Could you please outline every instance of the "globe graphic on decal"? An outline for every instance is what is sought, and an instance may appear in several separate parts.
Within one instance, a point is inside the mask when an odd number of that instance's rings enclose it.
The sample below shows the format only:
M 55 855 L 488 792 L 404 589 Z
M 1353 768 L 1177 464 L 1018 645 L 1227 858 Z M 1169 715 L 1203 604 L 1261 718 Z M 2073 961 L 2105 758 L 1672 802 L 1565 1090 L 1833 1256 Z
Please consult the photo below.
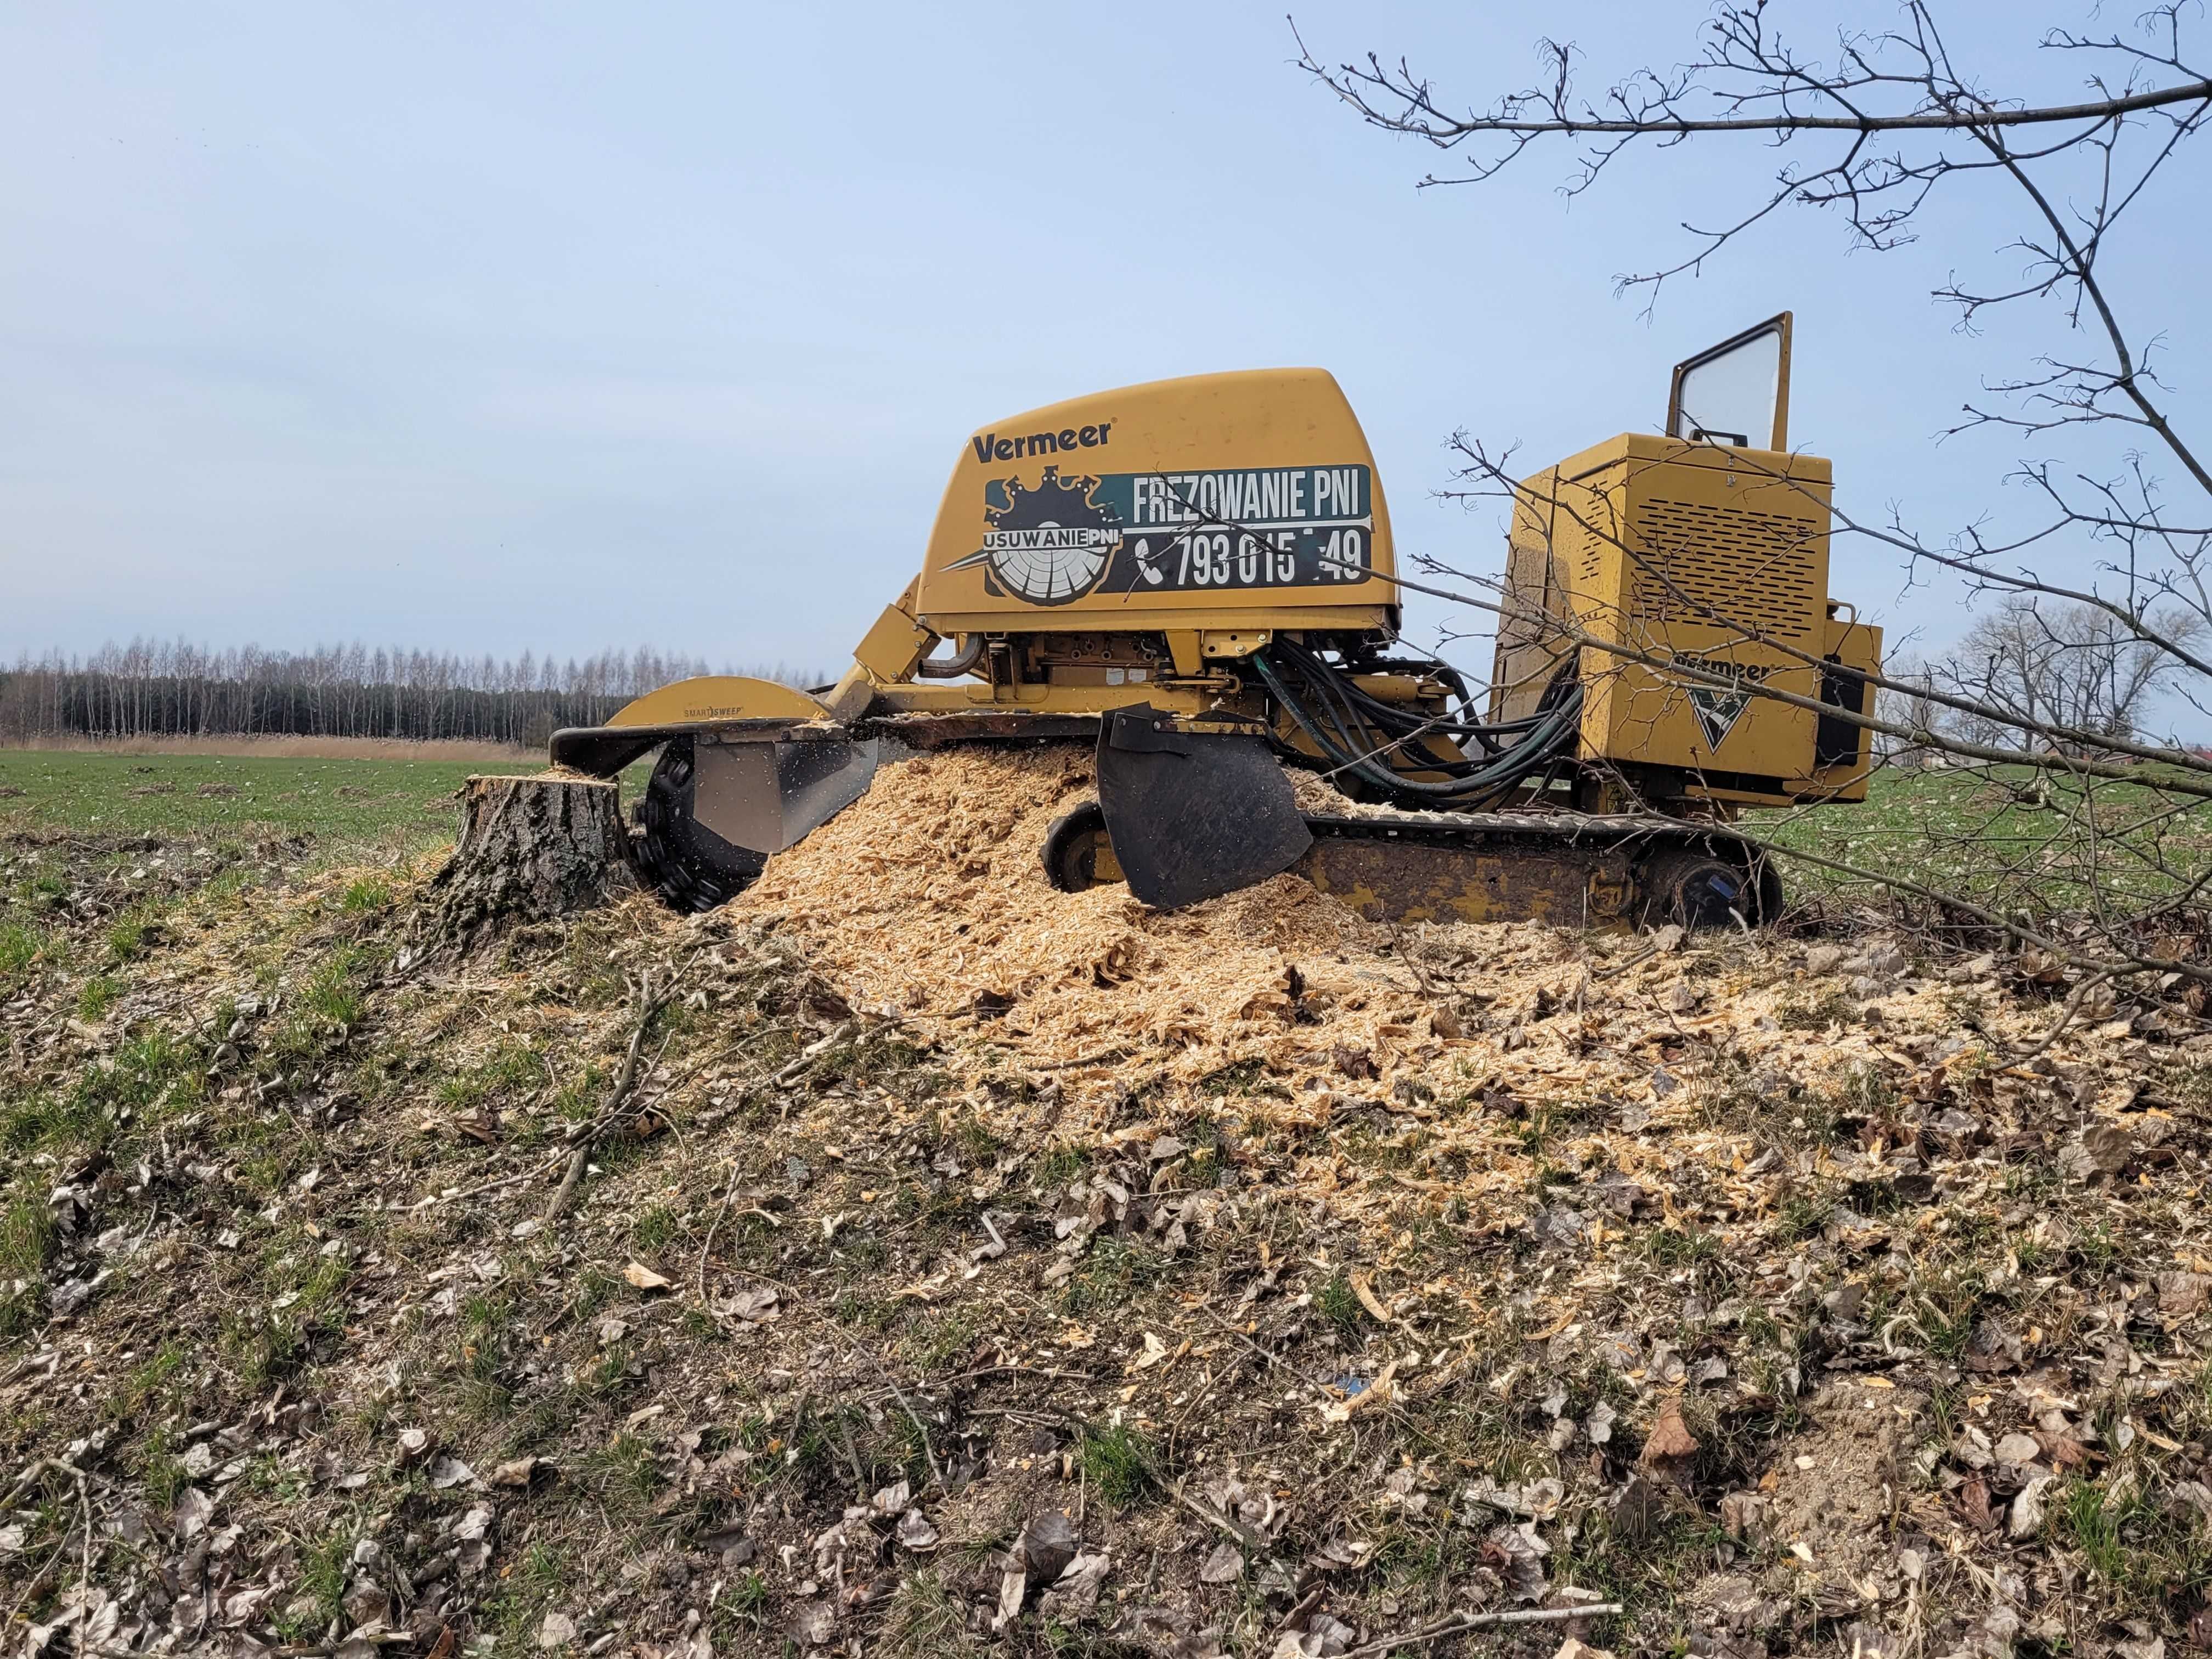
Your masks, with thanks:
M 1000 581 L 1030 603 L 1049 605 L 1066 604 L 1089 592 L 1100 579 L 1121 538 L 1118 519 L 1110 508 L 1091 502 L 1089 493 L 1096 480 L 1065 480 L 1049 465 L 1036 489 L 1026 489 L 1017 478 L 1004 482 L 1007 506 L 987 509 L 983 552 Z

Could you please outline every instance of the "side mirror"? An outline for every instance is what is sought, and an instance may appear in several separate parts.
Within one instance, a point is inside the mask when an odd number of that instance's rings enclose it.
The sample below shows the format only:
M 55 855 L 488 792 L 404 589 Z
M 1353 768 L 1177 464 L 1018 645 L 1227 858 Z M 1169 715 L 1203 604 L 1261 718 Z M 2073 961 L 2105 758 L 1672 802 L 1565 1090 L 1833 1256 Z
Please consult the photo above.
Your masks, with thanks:
M 1666 431 L 1680 440 L 1781 451 L 1786 448 L 1792 317 L 1786 311 L 1678 364 L 1674 369 Z

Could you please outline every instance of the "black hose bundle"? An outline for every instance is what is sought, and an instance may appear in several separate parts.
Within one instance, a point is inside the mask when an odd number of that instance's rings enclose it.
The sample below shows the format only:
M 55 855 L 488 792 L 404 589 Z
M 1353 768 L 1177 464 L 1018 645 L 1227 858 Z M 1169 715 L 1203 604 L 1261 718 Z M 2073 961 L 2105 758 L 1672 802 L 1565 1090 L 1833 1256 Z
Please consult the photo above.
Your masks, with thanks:
M 1337 775 L 1348 775 L 1401 805 L 1474 810 L 1504 799 L 1534 775 L 1572 757 L 1578 732 L 1583 692 L 1579 679 L 1565 674 L 1548 687 L 1534 715 L 1496 723 L 1434 718 L 1382 701 L 1360 690 L 1346 671 L 1301 644 L 1279 636 L 1250 659 L 1267 689 Z M 1439 758 L 1419 745 L 1431 734 L 1475 744 L 1481 758 L 1454 761 Z M 1455 673 L 1464 717 L 1470 700 Z M 1441 775 L 1437 781 L 1410 775 L 1418 773 Z

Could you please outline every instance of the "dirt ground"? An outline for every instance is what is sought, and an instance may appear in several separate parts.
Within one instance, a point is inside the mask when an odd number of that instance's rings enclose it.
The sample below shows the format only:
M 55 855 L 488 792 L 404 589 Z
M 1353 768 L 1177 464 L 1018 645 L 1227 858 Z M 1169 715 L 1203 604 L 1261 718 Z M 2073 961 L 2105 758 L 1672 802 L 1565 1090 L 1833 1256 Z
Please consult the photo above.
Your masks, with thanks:
M 2068 981 L 2044 960 L 1876 937 L 1624 935 L 1369 922 L 1291 878 L 1169 915 L 1110 890 L 1054 894 L 1036 860 L 1044 825 L 1090 787 L 1082 755 L 1042 750 L 906 762 L 722 911 L 686 920 L 638 897 L 453 960 L 419 928 L 410 867 L 310 868 L 285 850 L 16 839 L 0 849 L 11 915 L 41 906 L 34 949 L 1 955 L 0 1639 L 13 1651 L 1069 1654 L 1552 1653 L 1565 1639 L 1649 1656 L 2160 1654 L 2209 1640 L 2205 1164 L 2212 1038 L 2181 1006 L 2087 997 L 2053 1038 Z M 1450 1621 L 1510 1611 L 1550 1620 L 1453 1637 Z

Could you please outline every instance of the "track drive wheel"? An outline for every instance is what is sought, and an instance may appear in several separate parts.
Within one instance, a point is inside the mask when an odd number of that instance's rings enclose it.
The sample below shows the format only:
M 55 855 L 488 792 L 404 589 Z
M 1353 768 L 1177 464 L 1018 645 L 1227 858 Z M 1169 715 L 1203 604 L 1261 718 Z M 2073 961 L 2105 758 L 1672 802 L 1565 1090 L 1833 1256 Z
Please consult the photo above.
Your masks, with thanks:
M 1118 866 L 1115 865 L 1101 805 L 1095 800 L 1083 802 L 1052 821 L 1041 851 L 1041 859 L 1048 883 L 1057 890 L 1073 893 L 1121 878 Z
M 766 864 L 763 854 L 727 842 L 697 821 L 694 813 L 695 768 L 693 745 L 690 738 L 677 738 L 664 747 L 636 811 L 637 832 L 633 838 L 633 854 L 641 879 L 673 908 L 686 912 L 706 912 L 726 902 L 758 877 Z
M 1643 872 L 1644 921 L 1653 927 L 1674 923 L 1692 930 L 1736 925 L 1754 928 L 1771 920 L 1781 907 L 1780 883 L 1774 872 L 1762 862 L 1756 870 L 1698 848 L 1684 848 L 1658 853 Z

